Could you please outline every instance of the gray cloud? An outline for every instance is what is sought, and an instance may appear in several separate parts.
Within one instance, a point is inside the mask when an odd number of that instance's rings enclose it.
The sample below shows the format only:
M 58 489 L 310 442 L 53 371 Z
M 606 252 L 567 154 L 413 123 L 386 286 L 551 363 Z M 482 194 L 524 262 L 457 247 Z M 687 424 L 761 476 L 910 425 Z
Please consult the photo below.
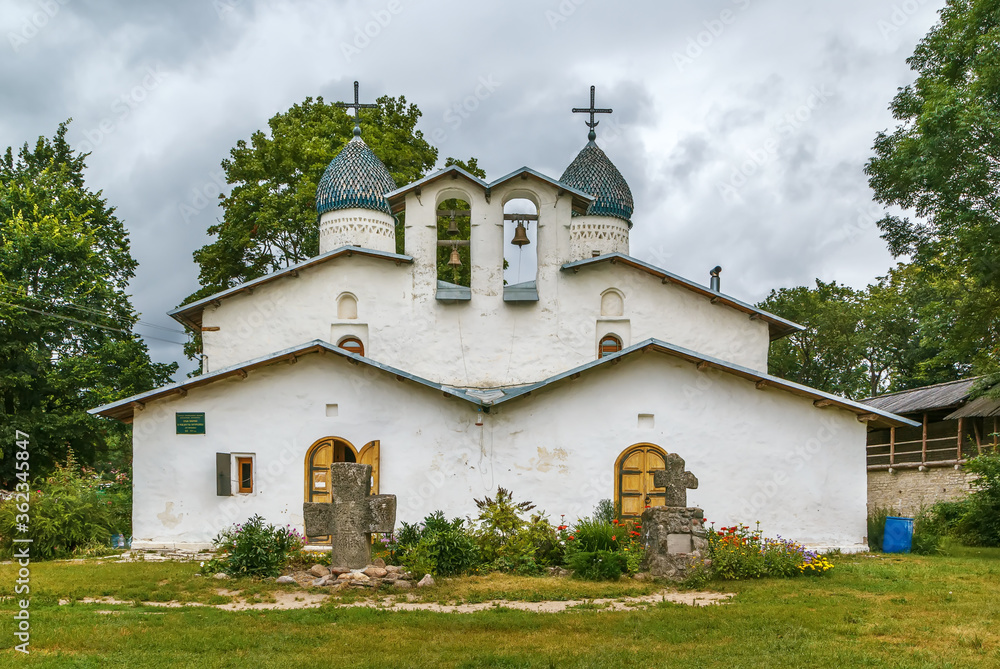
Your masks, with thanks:
M 897 87 L 913 79 L 903 61 L 934 21 L 941 2 L 872 2 L 808 3 L 732 0 L 613 3 L 608 0 L 511 0 L 507 3 L 310 1 L 192 0 L 170 3 L 10 0 L 0 10 L 0 141 L 15 146 L 53 132 L 60 121 L 72 116 L 71 142 L 90 150 L 88 184 L 103 191 L 128 226 L 140 268 L 131 289 L 145 321 L 176 328 L 164 313 L 197 288 L 197 270 L 190 253 L 206 242 L 205 230 L 220 214 L 216 206 L 218 165 L 236 141 L 265 126 L 268 118 L 310 95 L 343 100 L 357 78 L 366 97 L 403 94 L 425 112 L 419 126 L 446 157 L 477 157 L 493 179 L 524 164 L 557 177 L 586 142 L 586 127 L 570 108 L 587 104 L 589 85 L 597 85 L 598 104 L 616 109 L 598 128 L 598 141 L 629 181 L 636 199 L 632 253 L 702 282 L 713 264 L 724 265 L 723 288 L 748 302 L 762 298 L 771 288 L 809 283 L 816 277 L 861 286 L 883 273 L 892 261 L 873 224 L 871 197 L 862 170 L 876 131 L 893 125 L 886 108 Z M 180 347 L 150 339 L 157 360 L 181 360 Z M 24 27 L 54 2 L 58 9 L 27 39 Z M 732 198 L 722 191 L 743 173 Z M 194 204 L 195 214 L 184 215 L 180 206 Z M 181 336 L 149 329 L 154 336 Z

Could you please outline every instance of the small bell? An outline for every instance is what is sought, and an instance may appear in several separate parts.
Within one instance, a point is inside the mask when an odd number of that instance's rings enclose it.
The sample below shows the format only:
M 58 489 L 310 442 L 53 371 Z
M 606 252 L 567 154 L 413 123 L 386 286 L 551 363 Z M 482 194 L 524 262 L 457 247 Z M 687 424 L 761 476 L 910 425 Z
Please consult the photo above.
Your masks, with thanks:
M 454 211 L 452 211 L 450 218 L 449 226 L 447 230 L 447 235 L 454 237 L 459 234 L 459 228 L 458 228 Z
M 457 246 L 453 246 L 451 252 L 449 260 L 447 264 L 452 267 L 455 268 L 461 267 L 462 263 Z
M 511 243 L 520 247 L 522 247 L 531 243 L 527 236 L 525 227 L 523 221 L 518 221 L 513 238 Z

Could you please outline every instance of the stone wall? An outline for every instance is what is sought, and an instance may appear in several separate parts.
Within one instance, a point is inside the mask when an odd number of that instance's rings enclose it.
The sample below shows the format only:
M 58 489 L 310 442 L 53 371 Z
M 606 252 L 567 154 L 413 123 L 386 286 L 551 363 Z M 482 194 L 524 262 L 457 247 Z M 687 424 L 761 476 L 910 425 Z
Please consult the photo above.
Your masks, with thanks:
M 921 508 L 932 505 L 936 502 L 961 498 L 969 491 L 972 475 L 963 469 L 957 470 L 952 467 L 937 467 L 922 472 L 916 469 L 896 470 L 893 474 L 886 471 L 868 471 L 868 507 L 869 511 L 876 507 L 885 507 L 900 515 L 910 517 L 918 513 Z

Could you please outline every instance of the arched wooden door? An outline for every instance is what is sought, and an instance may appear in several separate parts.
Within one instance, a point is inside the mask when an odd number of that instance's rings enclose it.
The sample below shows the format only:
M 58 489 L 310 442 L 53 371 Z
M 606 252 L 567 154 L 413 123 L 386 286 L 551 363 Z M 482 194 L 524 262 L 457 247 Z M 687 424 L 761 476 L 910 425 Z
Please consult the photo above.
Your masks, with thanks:
M 378 441 L 370 442 L 358 452 L 351 443 L 344 439 L 329 436 L 316 442 L 308 449 L 305 461 L 305 502 L 330 502 L 330 465 L 335 462 L 356 462 L 372 465 L 372 494 L 377 494 L 379 485 L 379 466 L 380 446 Z M 310 537 L 310 543 L 329 543 L 331 538 L 327 537 Z
M 636 444 L 624 450 L 615 462 L 615 503 L 623 517 L 640 516 L 646 506 L 662 506 L 665 502 L 665 489 L 655 487 L 653 483 L 653 471 L 665 469 L 665 452 L 660 448 L 651 444 Z

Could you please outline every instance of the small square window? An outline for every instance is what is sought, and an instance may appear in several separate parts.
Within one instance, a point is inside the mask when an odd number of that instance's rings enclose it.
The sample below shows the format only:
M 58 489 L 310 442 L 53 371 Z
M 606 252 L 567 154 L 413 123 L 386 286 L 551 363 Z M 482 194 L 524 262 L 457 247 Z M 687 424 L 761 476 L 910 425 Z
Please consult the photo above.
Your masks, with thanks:
M 238 493 L 249 493 L 253 492 L 253 460 L 249 457 L 237 457 Z

